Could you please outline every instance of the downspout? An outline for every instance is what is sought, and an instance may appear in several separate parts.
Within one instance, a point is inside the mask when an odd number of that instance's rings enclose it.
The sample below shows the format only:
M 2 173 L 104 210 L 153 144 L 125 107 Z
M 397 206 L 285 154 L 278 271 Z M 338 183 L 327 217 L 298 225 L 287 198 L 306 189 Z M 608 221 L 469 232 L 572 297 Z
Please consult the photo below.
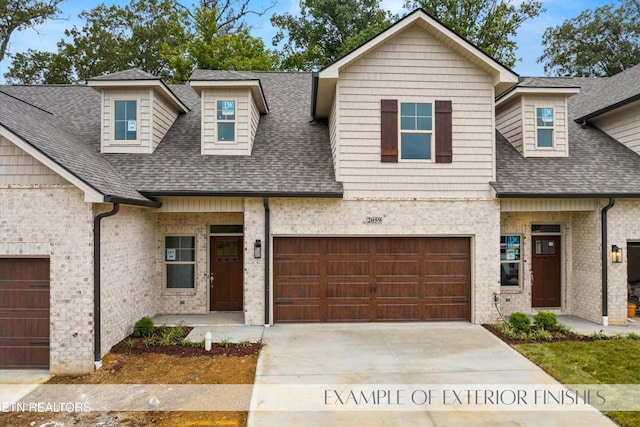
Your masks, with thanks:
M 270 215 L 269 198 L 264 196 L 263 200 L 265 213 L 265 235 L 264 242 L 265 240 L 264 248 L 265 270 L 265 321 L 264 323 L 266 328 L 270 326 L 270 251 Z
M 102 366 L 101 358 L 101 315 L 100 311 L 101 307 L 101 249 L 100 240 L 101 220 L 106 217 L 112 216 L 118 214 L 120 203 L 114 203 L 111 211 L 106 212 L 99 214 L 94 217 L 94 291 L 94 352 L 94 362 L 96 370 Z
M 603 326 L 608 326 L 608 254 L 607 231 L 607 212 L 615 205 L 615 198 L 611 197 L 610 196 L 608 205 L 603 208 L 601 212 L 601 232 L 602 234 L 601 239 L 602 249 L 601 247 L 602 255 L 602 321 Z

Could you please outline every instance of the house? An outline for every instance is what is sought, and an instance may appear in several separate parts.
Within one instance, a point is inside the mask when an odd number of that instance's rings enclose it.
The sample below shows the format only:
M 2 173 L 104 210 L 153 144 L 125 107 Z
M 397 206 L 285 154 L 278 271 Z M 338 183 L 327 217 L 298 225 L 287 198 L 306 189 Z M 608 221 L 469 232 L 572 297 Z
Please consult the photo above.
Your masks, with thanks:
M 608 79 L 521 78 L 420 9 L 317 73 L 298 73 L 197 70 L 185 85 L 168 85 L 156 77 L 137 69 L 100 76 L 75 86 L 0 86 L 0 367 L 47 367 L 54 373 L 90 372 L 112 346 L 131 332 L 134 321 L 145 315 L 240 311 L 247 325 L 299 322 L 437 321 L 495 322 L 501 312 L 549 310 L 574 315 L 599 323 L 626 324 L 627 283 L 640 255 L 640 156 L 638 66 Z

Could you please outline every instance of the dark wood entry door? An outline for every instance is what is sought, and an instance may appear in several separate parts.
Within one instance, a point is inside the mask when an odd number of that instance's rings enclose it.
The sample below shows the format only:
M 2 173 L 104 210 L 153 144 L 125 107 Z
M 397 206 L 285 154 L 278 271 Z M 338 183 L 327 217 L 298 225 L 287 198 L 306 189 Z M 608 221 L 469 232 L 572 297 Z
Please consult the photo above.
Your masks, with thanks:
M 274 318 L 276 322 L 351 322 L 449 320 L 470 320 L 471 278 L 470 243 L 469 238 L 402 238 L 398 237 L 298 238 L 281 237 L 274 239 Z
M 561 307 L 561 236 L 533 236 L 532 241 L 532 307 Z
M 210 241 L 210 311 L 243 311 L 243 236 L 211 236 Z
M 50 280 L 49 259 L 0 259 L 0 368 L 13 369 L 23 368 L 27 369 L 40 368 L 49 368 L 50 340 Z

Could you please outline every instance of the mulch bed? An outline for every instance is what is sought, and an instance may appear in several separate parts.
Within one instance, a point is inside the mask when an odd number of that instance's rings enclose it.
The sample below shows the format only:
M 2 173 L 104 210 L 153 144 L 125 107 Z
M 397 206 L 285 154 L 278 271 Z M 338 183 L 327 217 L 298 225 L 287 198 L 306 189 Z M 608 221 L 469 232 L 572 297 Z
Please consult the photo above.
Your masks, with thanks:
M 156 353 L 181 357 L 216 356 L 220 355 L 235 356 L 245 356 L 258 354 L 263 346 L 263 342 L 249 343 L 244 346 L 233 343 L 224 348 L 217 343 L 213 343 L 210 352 L 199 346 L 185 346 L 178 344 L 164 345 L 146 345 L 143 338 L 137 337 L 130 335 L 120 342 L 111 348 L 111 352 L 117 354 L 135 354 Z M 162 328 L 155 328 L 154 336 L 158 337 L 162 336 Z M 185 332 L 182 338 L 185 338 L 191 331 L 193 327 L 184 327 Z
M 551 340 L 541 340 L 537 341 L 529 340 L 515 340 L 507 337 L 499 330 L 492 325 L 488 324 L 482 324 L 483 327 L 505 342 L 510 345 L 525 344 L 547 343 L 554 342 L 588 342 L 608 339 L 605 335 L 600 338 L 595 338 L 588 336 L 577 334 L 569 334 L 565 336 L 557 336 L 557 334 L 552 333 L 553 337 Z

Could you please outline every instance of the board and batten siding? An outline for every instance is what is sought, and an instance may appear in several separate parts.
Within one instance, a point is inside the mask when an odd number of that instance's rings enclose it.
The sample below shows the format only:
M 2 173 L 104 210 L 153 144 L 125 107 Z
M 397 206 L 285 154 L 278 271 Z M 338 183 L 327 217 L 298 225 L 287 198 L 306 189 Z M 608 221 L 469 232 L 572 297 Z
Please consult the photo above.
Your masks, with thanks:
M 155 150 L 170 128 L 178 116 L 178 113 L 168 104 L 166 100 L 157 94 L 153 94 L 153 122 L 152 126 L 153 130 L 153 144 L 151 152 Z
M 152 134 L 152 89 L 148 88 L 137 89 L 131 88 L 125 89 L 111 89 L 102 91 L 102 112 L 101 151 L 104 153 L 153 153 Z M 137 129 L 138 135 L 138 141 L 116 141 L 113 139 L 114 133 L 113 118 L 113 102 L 116 100 L 137 100 L 138 115 L 137 117 L 138 125 Z
M 14 144 L 1 136 L 0 139 L 0 186 L 15 185 L 70 185 L 67 181 Z
M 524 151 L 523 155 L 526 157 L 565 157 L 569 156 L 568 149 L 567 97 L 563 95 L 556 96 L 523 96 L 523 129 Z M 554 110 L 554 136 L 553 148 L 537 148 L 536 125 L 536 108 L 546 108 L 551 106 Z
M 493 80 L 488 74 L 423 30 L 413 25 L 341 71 L 336 90 L 339 96 L 332 132 L 339 146 L 335 155 L 337 174 L 344 185 L 345 198 L 470 198 L 487 199 L 491 197 L 489 182 L 494 181 L 494 147 L 495 143 L 494 96 Z M 420 161 L 400 161 L 396 163 L 380 163 L 380 104 L 382 99 L 396 99 L 400 102 L 434 102 L 438 100 L 452 100 L 453 150 L 453 162 L 448 164 Z
M 636 104 L 626 108 L 616 110 L 599 118 L 593 120 L 594 125 L 604 132 L 616 139 L 635 152 L 640 154 L 640 108 Z
M 523 133 L 522 129 L 523 119 L 523 113 L 522 102 L 520 98 L 519 98 L 510 102 L 506 105 L 500 107 L 496 113 L 496 127 L 501 134 L 523 155 Z
M 212 89 L 204 88 L 201 93 L 202 113 L 202 142 L 201 153 L 204 155 L 251 155 L 252 141 L 250 128 L 251 104 L 251 93 L 249 89 L 224 88 L 218 88 Z M 234 100 L 236 104 L 235 133 L 235 142 L 217 142 L 217 115 L 216 106 L 218 100 Z

